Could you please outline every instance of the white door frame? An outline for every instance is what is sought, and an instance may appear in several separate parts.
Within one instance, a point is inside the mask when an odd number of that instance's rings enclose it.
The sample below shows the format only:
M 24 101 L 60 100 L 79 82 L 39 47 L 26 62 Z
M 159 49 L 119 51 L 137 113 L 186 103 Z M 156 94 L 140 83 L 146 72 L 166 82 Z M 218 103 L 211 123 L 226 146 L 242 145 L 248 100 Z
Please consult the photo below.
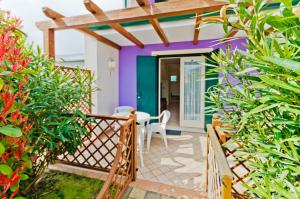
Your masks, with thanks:
M 160 113 L 161 104 L 160 100 L 161 96 L 161 90 L 160 86 L 161 82 L 161 60 L 164 59 L 170 59 L 179 58 L 183 57 L 180 55 L 189 54 L 195 54 L 208 53 L 213 51 L 215 49 L 211 48 L 200 48 L 198 49 L 192 49 L 176 50 L 158 51 L 152 51 L 151 55 L 154 56 L 161 56 L 166 55 L 170 55 L 173 57 L 168 57 L 160 58 L 159 61 L 158 76 L 159 74 L 158 81 L 158 113 Z M 199 130 L 204 129 L 204 120 L 203 123 L 202 127 L 198 128 L 183 127 L 179 126 L 182 131 L 199 132 Z M 181 111 L 180 109 L 180 113 L 181 115 Z M 180 76 L 182 76 L 181 73 Z M 181 87 L 181 82 L 180 85 Z

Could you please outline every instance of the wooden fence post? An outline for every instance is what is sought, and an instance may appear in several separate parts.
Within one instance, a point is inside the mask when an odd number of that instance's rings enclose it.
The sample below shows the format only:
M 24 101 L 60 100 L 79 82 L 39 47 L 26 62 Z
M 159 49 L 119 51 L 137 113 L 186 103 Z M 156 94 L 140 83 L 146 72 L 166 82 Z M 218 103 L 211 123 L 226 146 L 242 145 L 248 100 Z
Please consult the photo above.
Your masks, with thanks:
M 217 126 L 221 126 L 222 125 L 221 118 L 220 114 L 213 114 L 212 123 L 212 127 L 215 128 Z
M 137 173 L 137 142 L 138 134 L 137 136 L 138 131 L 137 130 L 137 126 L 136 121 L 137 123 L 137 117 L 135 112 L 137 111 L 133 110 L 132 109 L 130 116 L 131 119 L 133 119 L 133 129 L 132 136 L 133 134 L 132 141 L 132 169 L 133 181 L 137 180 L 136 179 Z
M 223 177 L 222 192 L 222 199 L 231 199 L 232 197 L 232 181 L 233 181 L 232 177 L 224 175 L 226 176 Z

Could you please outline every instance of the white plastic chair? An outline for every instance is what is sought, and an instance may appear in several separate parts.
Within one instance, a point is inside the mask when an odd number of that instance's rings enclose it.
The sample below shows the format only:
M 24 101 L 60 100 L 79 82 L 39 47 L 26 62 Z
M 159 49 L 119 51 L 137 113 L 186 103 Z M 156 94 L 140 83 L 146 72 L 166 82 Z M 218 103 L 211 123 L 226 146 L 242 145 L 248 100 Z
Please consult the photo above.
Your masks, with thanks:
M 114 111 L 114 114 L 119 113 L 130 113 L 133 109 L 134 111 L 134 108 L 129 106 L 118 106 L 120 107 L 116 107 Z
M 168 121 L 169 121 L 171 115 L 169 110 L 164 110 L 160 115 L 156 117 L 152 117 L 150 118 L 151 120 L 156 119 L 160 120 L 159 121 L 159 123 L 150 123 L 152 124 L 148 125 L 147 140 L 147 148 L 148 152 L 150 149 L 150 145 L 151 141 L 152 133 L 158 132 L 160 133 L 162 137 L 166 148 L 168 147 L 167 141 L 166 130 L 166 126 Z

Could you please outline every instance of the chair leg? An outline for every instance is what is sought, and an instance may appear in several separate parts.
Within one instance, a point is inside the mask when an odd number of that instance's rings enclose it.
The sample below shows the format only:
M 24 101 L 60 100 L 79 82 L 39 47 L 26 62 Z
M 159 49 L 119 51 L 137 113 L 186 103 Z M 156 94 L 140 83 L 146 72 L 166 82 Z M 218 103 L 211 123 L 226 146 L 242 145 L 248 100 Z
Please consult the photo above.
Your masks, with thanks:
M 148 129 L 147 136 L 147 150 L 150 151 L 150 146 L 152 134 L 151 128 L 149 131 Z
M 143 127 L 139 127 L 139 132 L 138 130 L 139 136 L 138 134 L 139 143 L 138 141 L 139 149 L 140 161 L 141 167 L 144 167 L 143 156 L 144 140 L 144 129 Z
M 164 142 L 166 148 L 168 148 L 167 140 L 166 131 L 167 130 L 162 130 L 164 131 L 160 132 Z
M 140 147 L 139 152 L 140 157 L 140 161 L 141 167 L 144 167 L 143 156 L 143 152 L 142 147 Z

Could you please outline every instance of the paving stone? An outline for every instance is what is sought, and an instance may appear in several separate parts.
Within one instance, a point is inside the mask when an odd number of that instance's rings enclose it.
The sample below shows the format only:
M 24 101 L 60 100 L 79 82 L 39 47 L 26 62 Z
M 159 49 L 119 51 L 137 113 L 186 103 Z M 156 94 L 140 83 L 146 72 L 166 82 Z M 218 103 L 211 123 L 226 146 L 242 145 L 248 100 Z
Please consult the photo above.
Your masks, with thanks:
M 160 199 L 161 198 L 160 194 L 152 192 L 147 192 L 145 199 Z
M 132 199 L 144 199 L 146 194 L 146 191 L 141 189 L 134 188 L 129 195 L 129 197 L 127 198 Z

